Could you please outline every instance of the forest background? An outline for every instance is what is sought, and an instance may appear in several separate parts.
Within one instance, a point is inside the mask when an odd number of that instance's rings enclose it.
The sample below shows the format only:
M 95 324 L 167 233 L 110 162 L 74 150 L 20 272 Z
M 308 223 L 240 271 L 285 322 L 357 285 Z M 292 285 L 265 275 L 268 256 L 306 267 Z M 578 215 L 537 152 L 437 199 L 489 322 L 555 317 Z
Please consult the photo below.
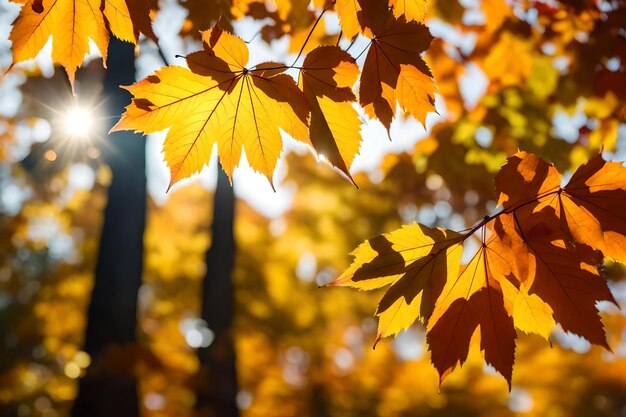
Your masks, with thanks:
M 273 190 L 267 180 L 244 165 L 233 174 L 235 197 L 215 158 L 200 176 L 178 183 L 166 194 L 169 178 L 160 154 L 164 134 L 151 135 L 147 141 L 135 134 L 106 134 L 130 98 L 99 93 L 134 80 L 112 77 L 122 60 L 104 70 L 95 52 L 77 74 L 73 96 L 64 71 L 51 65 L 49 44 L 35 60 L 18 65 L 3 76 L 0 86 L 0 337 L 0 414 L 10 416 L 80 416 L 77 397 L 89 395 L 90 387 L 79 380 L 90 371 L 108 398 L 130 393 L 130 401 L 110 406 L 123 413 L 147 416 L 237 415 L 250 416 L 426 416 L 431 415 L 618 416 L 626 412 L 626 325 L 623 311 L 606 301 L 598 304 L 612 352 L 558 329 L 550 334 L 550 345 L 536 335 L 519 334 L 511 390 L 474 349 L 467 363 L 440 386 L 427 350 L 423 326 L 417 325 L 376 345 L 376 319 L 371 315 L 381 294 L 358 293 L 340 288 L 318 288 L 339 276 L 351 263 L 349 252 L 366 239 L 412 222 L 463 231 L 497 209 L 494 178 L 508 157 L 520 149 L 538 154 L 555 165 L 566 177 L 599 152 L 608 160 L 626 160 L 626 3 L 622 1 L 440 1 L 429 3 L 424 20 L 434 38 L 424 56 L 438 87 L 434 112 L 419 121 L 397 114 L 388 136 L 383 125 L 361 113 L 363 141 L 350 171 L 358 189 L 338 171 L 295 142 L 286 142 L 288 150 L 278 166 Z M 209 28 L 218 21 L 248 42 L 253 62 L 293 59 L 319 45 L 338 44 L 357 55 L 369 45 L 362 35 L 353 43 L 343 35 L 337 13 L 321 1 L 161 1 L 153 26 L 160 48 L 147 37 L 140 37 L 136 79 L 141 79 L 166 63 L 182 64 L 178 55 L 202 49 L 198 32 Z M 109 331 L 99 343 L 85 341 L 95 277 L 131 273 L 134 279 L 104 295 L 105 308 L 138 310 L 137 322 L 124 315 L 124 328 Z M 77 106 L 99 111 L 100 132 L 78 142 L 64 127 L 65 112 Z M 133 224 L 134 249 L 112 258 L 123 273 L 102 260 L 104 233 L 128 232 L 123 223 Z M 2 2 L 0 65 L 8 69 L 13 61 L 8 33 L 21 5 Z M 604 270 L 618 305 L 625 306 L 626 285 L 622 266 L 608 263 Z M 132 45 L 111 40 L 109 56 L 132 57 Z M 236 246 L 233 271 L 209 267 L 225 260 L 217 249 L 228 252 Z M 113 192 L 125 204 L 105 210 Z M 223 276 L 219 290 L 207 284 L 214 273 Z M 138 305 L 114 297 L 138 294 Z M 224 229 L 232 220 L 233 240 Z M 216 232 L 227 237 L 214 246 Z

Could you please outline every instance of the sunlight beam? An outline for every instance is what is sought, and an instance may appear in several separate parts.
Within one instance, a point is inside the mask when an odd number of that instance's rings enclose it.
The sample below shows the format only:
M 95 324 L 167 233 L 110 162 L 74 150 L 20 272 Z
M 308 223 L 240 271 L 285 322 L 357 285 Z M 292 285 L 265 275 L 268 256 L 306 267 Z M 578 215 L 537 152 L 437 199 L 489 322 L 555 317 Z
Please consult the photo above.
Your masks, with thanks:
M 94 118 L 92 113 L 89 109 L 85 109 L 77 107 L 72 107 L 68 112 L 63 115 L 62 126 L 64 131 L 68 136 L 78 138 L 85 138 L 89 136 L 94 125 Z

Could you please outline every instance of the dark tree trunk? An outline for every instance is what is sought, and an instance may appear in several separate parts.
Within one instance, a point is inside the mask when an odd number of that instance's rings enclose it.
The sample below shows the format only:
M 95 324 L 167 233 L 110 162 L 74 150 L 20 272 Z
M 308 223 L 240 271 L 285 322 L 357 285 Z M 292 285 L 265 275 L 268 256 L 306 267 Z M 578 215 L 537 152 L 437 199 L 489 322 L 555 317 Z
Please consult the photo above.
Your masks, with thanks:
M 84 349 L 93 359 L 85 377 L 80 381 L 79 392 L 73 410 L 73 417 L 137 417 L 139 413 L 136 382 L 133 372 L 135 355 L 125 348 L 118 351 L 113 370 L 107 357 L 112 348 L 133 346 L 136 341 L 137 307 L 137 296 L 142 278 L 143 244 L 146 204 L 145 141 L 137 135 L 127 132 L 107 135 L 103 152 L 112 172 L 112 180 L 108 193 L 108 201 L 105 211 L 93 291 L 89 310 Z M 130 98 L 127 92 L 118 87 L 135 82 L 134 45 L 119 41 L 112 37 L 108 53 L 108 69 L 104 80 L 103 97 L 112 121 L 117 119 Z
M 232 276 L 235 252 L 235 244 L 233 231 L 235 202 L 233 190 L 225 173 L 218 166 L 218 178 L 214 200 L 214 212 L 212 228 L 212 244 L 206 255 L 206 264 L 207 270 L 203 286 L 202 317 L 216 336 L 210 347 L 198 349 L 198 355 L 202 368 L 198 382 L 196 407 L 201 415 L 207 415 L 223 417 L 235 417 L 239 416 L 236 400 L 238 389 L 234 346 L 232 332 L 232 326 L 234 311 L 234 300 Z

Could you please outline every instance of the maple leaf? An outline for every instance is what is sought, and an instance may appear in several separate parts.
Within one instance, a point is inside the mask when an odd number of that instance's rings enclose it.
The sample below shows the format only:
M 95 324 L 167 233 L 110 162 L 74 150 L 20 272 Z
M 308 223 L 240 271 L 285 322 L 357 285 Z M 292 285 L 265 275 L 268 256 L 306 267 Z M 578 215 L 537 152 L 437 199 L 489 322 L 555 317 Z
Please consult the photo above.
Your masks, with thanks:
M 350 166 L 359 149 L 360 143 L 360 119 L 352 104 L 357 100 L 351 88 L 358 78 L 359 70 L 353 58 L 346 52 L 335 46 L 324 46 L 314 49 L 305 59 L 300 74 L 300 83 L 311 108 L 310 127 L 310 139 L 313 146 L 318 153 L 324 155 L 332 165 L 341 170 L 352 180 L 349 171 Z
M 501 284 L 511 272 L 509 264 L 515 255 L 494 235 L 486 242 L 482 243 L 481 247 L 468 264 L 463 267 L 457 277 L 447 281 L 436 304 L 434 311 L 428 322 L 427 338 L 432 354 L 432 361 L 439 373 L 441 382 L 455 368 L 458 363 L 463 364 L 467 358 L 470 341 L 476 328 L 480 326 L 480 346 L 485 355 L 485 360 L 504 376 L 510 384 L 514 359 L 515 337 L 514 323 L 511 313 L 506 309 Z
M 553 311 L 551 307 L 536 294 L 531 294 L 524 283 L 520 283 L 518 288 L 508 280 L 499 280 L 504 298 L 505 307 L 512 315 L 514 324 L 516 328 L 528 334 L 534 333 L 539 335 L 548 341 L 552 330 L 556 325 L 553 315 Z
M 496 179 L 496 188 L 500 194 L 499 201 L 506 208 L 510 207 L 509 201 L 524 201 L 532 198 L 533 194 L 542 197 L 530 205 L 530 209 L 537 211 L 547 205 L 553 207 L 559 217 L 561 226 L 565 232 L 567 237 L 601 251 L 607 257 L 619 262 L 626 262 L 626 219 L 623 215 L 626 211 L 626 170 L 621 163 L 604 161 L 601 155 L 597 155 L 587 163 L 578 168 L 566 186 L 561 188 L 561 177 L 557 170 L 537 156 L 520 152 L 510 158 Z M 523 197 L 520 193 L 528 194 Z
M 17 18 L 13 23 L 13 28 L 9 37 L 13 44 L 13 64 L 34 58 L 47 42 L 49 38 L 53 35 L 52 50 L 52 59 L 64 67 L 72 84 L 74 80 L 76 70 L 80 65 L 89 49 L 89 38 L 94 41 L 101 53 L 105 62 L 108 45 L 108 35 L 105 25 L 104 17 L 100 9 L 101 0 L 46 0 L 42 1 L 30 0 L 23 5 Z
M 190 36 L 197 39 L 201 37 L 201 30 L 213 26 L 219 19 L 222 29 L 232 30 L 232 26 L 230 22 L 233 17 L 230 9 L 234 6 L 232 0 L 188 0 L 184 2 L 179 2 L 179 5 L 187 10 L 187 15 L 185 23 L 181 29 L 181 33 L 187 36 Z
M 424 125 L 427 113 L 435 111 L 435 95 L 436 87 L 429 68 L 420 55 L 427 49 L 433 38 L 425 26 L 416 22 L 408 22 L 402 17 L 398 19 L 390 13 L 374 13 L 362 10 L 362 20 L 367 28 L 366 35 L 371 37 L 371 43 L 364 63 L 360 82 L 359 99 L 361 105 L 370 117 L 378 119 L 389 132 L 391 123 L 396 113 L 397 104 Z
M 106 63 L 109 34 L 107 27 L 110 27 L 113 34 L 120 39 L 136 43 L 140 31 L 155 40 L 151 27 L 149 11 L 157 5 L 151 0 L 140 0 L 128 2 L 124 0 L 106 0 L 102 11 L 102 0 L 28 0 L 23 5 L 18 16 L 15 20 L 9 38 L 12 42 L 13 64 L 34 58 L 52 35 L 52 60 L 64 66 L 73 89 L 76 69 L 80 66 L 89 50 L 89 39 L 93 40 L 103 57 L 103 62 Z
M 427 341 L 432 352 L 431 359 L 440 375 L 440 382 L 453 371 L 458 364 L 462 365 L 468 356 L 470 343 L 475 332 L 479 327 L 480 333 L 480 349 L 484 351 L 485 359 L 490 364 L 507 379 L 510 388 L 514 359 L 516 334 L 511 316 L 504 306 L 503 293 L 498 289 L 490 285 L 480 289 L 468 298 L 457 298 L 437 321 L 429 321 L 427 336 Z
M 355 37 L 360 33 L 361 29 L 358 18 L 358 13 L 361 9 L 361 6 L 358 0 L 336 0 L 336 10 L 339 16 L 343 33 L 346 38 L 351 39 Z
M 510 240 L 518 240 L 513 244 L 517 255 L 514 262 L 523 266 L 517 274 L 519 281 L 523 283 L 529 294 L 535 294 L 549 306 L 556 321 L 561 324 L 563 329 L 579 335 L 596 344 L 609 348 L 603 326 L 596 305 L 597 301 L 609 301 L 615 303 L 605 280 L 600 275 L 596 266 L 601 263 L 601 257 L 587 246 L 582 244 L 574 245 L 564 240 L 558 225 L 558 219 L 551 207 L 545 207 L 542 211 L 500 215 L 496 222 L 496 228 L 505 233 Z
M 407 21 L 416 21 L 422 23 L 424 23 L 430 4 L 430 0 L 389 0 L 389 4 L 393 9 L 394 16 L 398 18 L 404 16 Z
M 574 240 L 588 245 L 601 251 L 605 256 L 618 262 L 626 263 L 626 170 L 622 163 L 604 161 L 599 153 L 586 164 L 579 167 L 563 190 L 559 195 L 557 211 L 561 213 Z
M 187 55 L 188 69 L 177 66 L 166 67 L 126 88 L 135 96 L 120 120 L 112 130 L 134 129 L 146 134 L 170 128 L 165 140 L 163 152 L 171 174 L 170 187 L 175 183 L 198 172 L 208 163 L 215 143 L 223 169 L 231 177 L 244 149 L 250 166 L 265 175 L 271 183 L 274 169 L 283 146 L 279 127 L 296 139 L 310 144 L 308 137 L 308 124 L 309 108 L 305 97 L 290 76 L 281 73 L 287 66 L 274 63 L 263 63 L 251 69 L 245 67 L 248 60 L 248 50 L 242 39 L 216 28 L 203 32 L 204 50 Z
M 104 15 L 109 26 L 112 34 L 119 39 L 136 44 L 138 43 L 140 32 L 157 43 L 157 38 L 152 29 L 150 10 L 157 10 L 159 3 L 155 0 L 105 0 L 104 5 Z
M 379 317 L 378 339 L 395 334 L 411 325 L 417 319 L 424 321 L 431 314 L 435 301 L 439 295 L 449 275 L 455 275 L 458 270 L 462 253 L 462 235 L 445 229 L 434 229 L 418 224 L 404 226 L 394 232 L 373 238 L 360 245 L 352 254 L 356 258 L 349 269 L 330 285 L 335 286 L 347 286 L 364 290 L 370 290 L 390 286 L 381 300 L 376 313 Z
M 424 23 L 430 4 L 430 0 L 389 0 L 387 4 L 380 2 L 369 2 L 366 0 L 336 0 L 336 10 L 341 22 L 343 33 L 348 39 L 352 39 L 362 31 L 362 25 L 359 20 L 359 13 L 365 8 L 369 7 L 377 12 L 386 14 L 391 6 L 393 14 L 396 18 L 402 17 L 407 21 L 416 21 L 420 23 Z
M 599 301 L 616 302 L 598 268 L 607 252 L 619 257 L 624 233 L 624 220 L 618 214 L 626 209 L 623 196 L 626 170 L 620 163 L 607 163 L 598 155 L 579 168 L 565 187 L 561 187 L 561 178 L 556 168 L 535 155 L 519 152 L 508 160 L 496 177 L 496 185 L 502 210 L 486 218 L 464 234 L 415 224 L 369 240 L 354 250 L 355 262 L 332 284 L 367 290 L 389 287 L 378 305 L 379 338 L 396 333 L 419 319 L 427 325 L 427 338 L 433 364 L 440 374 L 440 382 L 458 366 L 466 362 L 471 344 L 478 343 L 486 361 L 507 379 L 510 387 L 515 354 L 516 329 L 529 333 L 536 333 L 547 339 L 557 322 L 566 331 L 580 335 L 592 343 L 609 348 L 597 305 Z M 459 266 L 464 241 L 481 230 L 481 245 L 467 265 Z
M 549 306 L 555 318 L 564 329 L 584 337 L 591 342 L 608 348 L 603 327 L 595 303 L 601 300 L 615 302 L 606 284 L 595 267 L 603 261 L 595 249 L 604 255 L 624 261 L 624 249 L 620 244 L 626 242 L 626 225 L 621 214 L 626 208 L 626 201 L 622 193 L 626 184 L 626 171 L 620 163 L 607 163 L 598 155 L 577 170 L 565 187 L 561 188 L 561 177 L 556 168 L 535 155 L 519 152 L 509 159 L 496 178 L 496 188 L 499 193 L 499 200 L 506 212 L 496 220 L 498 232 L 516 252 L 515 273 L 530 296 L 535 294 Z M 534 329 L 538 334 L 542 325 L 539 321 Z
M 502 167 L 495 179 L 496 190 L 498 193 L 498 204 L 503 206 L 507 210 L 514 209 L 516 205 L 519 205 L 536 202 L 538 196 L 546 196 L 554 193 L 558 191 L 560 187 L 560 175 L 553 165 L 548 164 L 536 155 L 527 153 L 522 151 L 515 154 L 507 159 L 507 163 Z

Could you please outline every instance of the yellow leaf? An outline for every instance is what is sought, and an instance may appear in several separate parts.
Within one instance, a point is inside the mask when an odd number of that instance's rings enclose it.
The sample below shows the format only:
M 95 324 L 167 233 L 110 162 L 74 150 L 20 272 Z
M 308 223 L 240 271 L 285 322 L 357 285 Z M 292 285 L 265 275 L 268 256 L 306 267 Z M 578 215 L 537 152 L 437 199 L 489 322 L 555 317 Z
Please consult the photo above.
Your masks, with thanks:
M 102 11 L 102 0 L 28 0 L 23 5 L 17 18 L 13 23 L 13 28 L 9 37 L 13 44 L 13 64 L 34 58 L 52 36 L 52 60 L 64 66 L 73 89 L 75 73 L 89 51 L 89 39 L 93 40 L 106 62 L 109 39 L 109 27 L 114 35 L 123 40 L 136 43 L 140 31 L 152 39 L 156 40 L 151 28 L 149 13 L 152 8 L 157 8 L 152 0 L 138 0 L 127 3 L 127 0 L 106 0 Z
M 430 4 L 430 0 L 389 0 L 389 5 L 393 7 L 394 14 L 397 18 L 404 16 L 407 21 L 416 21 L 422 23 L 425 21 Z
M 361 32 L 361 28 L 358 19 L 357 14 L 361 9 L 361 7 L 358 0 L 337 0 L 335 7 L 340 19 L 343 33 L 346 38 L 351 39 Z
M 373 238 L 360 245 L 353 253 L 356 261 L 331 285 L 352 287 L 364 290 L 370 290 L 391 285 L 383 297 L 378 307 L 377 314 L 380 318 L 379 327 L 379 338 L 394 334 L 410 325 L 417 319 L 424 319 L 430 316 L 434 304 L 449 276 L 456 276 L 459 269 L 462 252 L 462 235 L 445 229 L 435 229 L 417 224 L 413 224 L 384 235 Z
M 248 49 L 240 38 L 215 28 L 202 33 L 205 51 L 196 52 L 186 56 L 190 70 L 174 66 L 166 67 L 127 88 L 135 97 L 120 120 L 113 130 L 135 129 L 144 133 L 150 133 L 170 127 L 164 145 L 164 154 L 171 173 L 170 187 L 175 183 L 196 173 L 209 162 L 213 147 L 216 143 L 219 157 L 225 171 L 230 178 L 244 151 L 252 169 L 262 173 L 271 181 L 275 166 L 282 149 L 282 140 L 279 127 L 296 139 L 308 143 L 308 105 L 304 96 L 291 77 L 281 73 L 287 67 L 274 63 L 265 63 L 249 69 L 245 67 L 248 60 Z
M 151 27 L 151 23 L 150 10 L 157 10 L 157 2 L 153 0 L 105 0 L 104 9 L 104 14 L 113 35 L 122 40 L 137 44 L 140 32 L 156 42 L 157 39 Z
M 384 13 L 384 4 L 381 4 L 379 0 L 373 2 L 365 0 L 336 0 L 336 10 L 339 16 L 344 36 L 349 39 L 353 38 L 362 31 L 361 24 L 359 20 L 360 14 L 364 8 L 368 8 L 368 14 L 375 13 Z M 406 21 L 415 21 L 420 23 L 424 23 L 429 7 L 430 0 L 388 0 L 388 6 L 393 8 L 393 15 L 397 18 L 402 18 Z
M 99 49 L 105 61 L 108 47 L 108 35 L 105 25 L 104 18 L 100 9 L 101 0 L 45 0 L 38 5 L 36 0 L 29 0 L 22 8 L 17 18 L 13 23 L 13 28 L 9 37 L 13 44 L 13 64 L 21 62 L 35 57 L 47 42 L 49 38 L 53 35 L 52 50 L 52 59 L 64 67 L 72 84 L 74 80 L 76 70 L 80 65 L 89 51 L 89 39 L 93 40 Z
M 536 294 L 529 294 L 523 283 L 518 289 L 507 280 L 501 280 L 501 286 L 505 299 L 509 304 L 513 316 L 514 326 L 528 334 L 533 333 L 537 334 L 548 340 L 551 331 L 556 325 L 553 316 L 552 308 Z

